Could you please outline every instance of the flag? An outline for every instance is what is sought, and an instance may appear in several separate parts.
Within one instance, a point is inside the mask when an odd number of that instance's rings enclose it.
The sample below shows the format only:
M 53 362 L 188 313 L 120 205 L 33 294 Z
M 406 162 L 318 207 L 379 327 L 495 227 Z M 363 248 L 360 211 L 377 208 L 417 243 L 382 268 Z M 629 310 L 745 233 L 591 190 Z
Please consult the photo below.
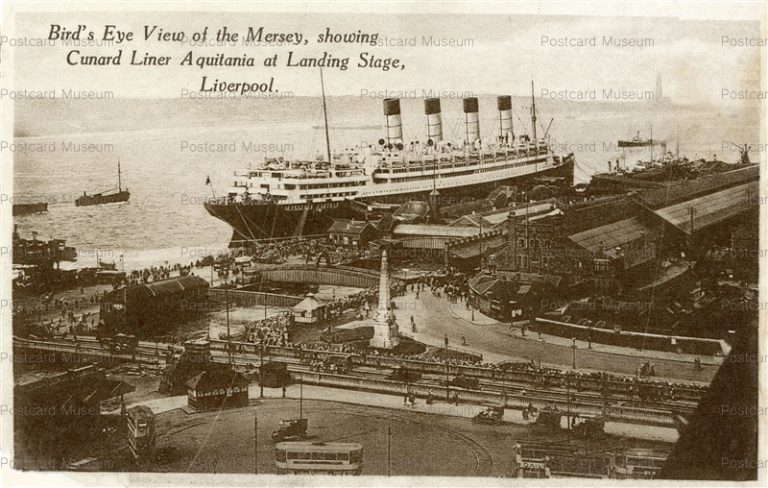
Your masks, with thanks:
M 210 177 L 208 176 L 207 176 L 205 184 L 208 185 L 212 184 L 211 183 Z

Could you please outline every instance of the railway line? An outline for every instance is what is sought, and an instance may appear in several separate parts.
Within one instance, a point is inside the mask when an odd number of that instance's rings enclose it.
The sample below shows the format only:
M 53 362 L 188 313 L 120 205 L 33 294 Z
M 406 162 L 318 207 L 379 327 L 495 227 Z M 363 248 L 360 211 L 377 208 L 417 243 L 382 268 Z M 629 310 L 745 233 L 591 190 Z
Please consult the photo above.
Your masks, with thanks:
M 505 377 L 497 379 L 479 379 L 480 388 L 476 390 L 446 385 L 446 381 L 456 376 L 457 372 L 449 367 L 444 373 L 424 372 L 417 381 L 409 382 L 395 381 L 388 378 L 397 366 L 397 361 L 391 365 L 372 366 L 367 364 L 353 365 L 347 372 L 334 372 L 311 364 L 312 360 L 281 353 L 287 348 L 267 348 L 269 353 L 249 351 L 232 352 L 232 364 L 252 369 L 256 374 L 261 364 L 275 360 L 286 364 L 289 371 L 298 380 L 325 386 L 386 392 L 399 395 L 406 391 L 413 391 L 417 396 L 426 397 L 433 391 L 436 399 L 458 393 L 462 402 L 487 403 L 491 401 L 504 404 L 512 408 L 524 408 L 526 404 L 560 406 L 588 414 L 597 414 L 611 410 L 617 415 L 631 422 L 640 421 L 647 416 L 654 425 L 671 425 L 672 413 L 691 414 L 696 408 L 696 401 L 683 399 L 648 402 L 612 395 L 605 397 L 600 392 L 580 391 L 574 388 L 551 385 L 542 386 L 521 380 L 509 380 Z M 151 342 L 141 342 L 132 353 L 109 351 L 96 338 L 78 337 L 78 342 L 70 341 L 47 342 L 14 339 L 15 348 L 27 348 L 85 355 L 96 357 L 156 364 L 164 363 L 168 345 Z M 230 362 L 228 353 L 220 347 L 213 347 L 211 354 L 215 362 Z M 348 355 L 334 353 L 333 357 Z

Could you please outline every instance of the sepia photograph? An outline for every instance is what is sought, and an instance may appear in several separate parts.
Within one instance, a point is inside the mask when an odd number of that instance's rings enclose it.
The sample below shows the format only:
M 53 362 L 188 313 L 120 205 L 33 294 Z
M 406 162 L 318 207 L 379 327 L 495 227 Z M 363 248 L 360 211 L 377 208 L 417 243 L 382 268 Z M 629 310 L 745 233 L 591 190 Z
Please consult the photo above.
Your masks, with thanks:
M 10 1 L 3 4 L 0 32 L 0 385 L 0 474 L 4 486 L 543 486 L 669 486 L 670 480 L 752 487 L 765 482 L 765 275 L 760 221 L 766 196 L 759 169 L 766 161 L 766 2 L 315 2 L 102 2 L 41 3 Z

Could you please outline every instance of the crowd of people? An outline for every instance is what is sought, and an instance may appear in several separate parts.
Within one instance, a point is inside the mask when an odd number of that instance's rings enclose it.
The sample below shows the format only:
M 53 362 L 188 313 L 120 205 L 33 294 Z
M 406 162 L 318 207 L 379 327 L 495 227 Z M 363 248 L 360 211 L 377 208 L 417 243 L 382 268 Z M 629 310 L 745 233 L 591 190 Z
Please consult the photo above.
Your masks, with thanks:
M 285 347 L 290 345 L 289 336 L 291 329 L 295 322 L 293 313 L 289 312 L 283 312 L 276 315 L 254 322 L 253 324 L 247 325 L 243 334 L 247 342 L 259 344 L 263 346 L 278 346 Z
M 437 363 L 450 366 L 464 366 L 499 371 L 514 371 L 531 375 L 535 378 L 533 383 L 541 386 L 570 387 L 577 391 L 598 391 L 605 396 L 625 394 L 630 397 L 637 396 L 642 401 L 652 401 L 660 399 L 677 400 L 682 390 L 701 394 L 707 387 L 694 383 L 686 383 L 616 375 L 604 372 L 586 372 L 565 370 L 537 365 L 533 362 L 491 363 L 469 357 L 457 358 L 445 358 L 425 353 L 417 354 L 399 354 L 389 351 L 374 350 L 369 351 L 359 345 L 349 344 L 336 345 L 332 344 L 313 343 L 311 344 L 290 344 L 294 348 L 309 352 L 317 351 L 330 352 L 341 352 L 360 355 L 360 362 L 364 363 L 371 357 L 390 357 L 406 360 Z M 314 359 L 319 367 L 323 365 L 323 361 L 310 353 L 307 357 Z
M 454 304 L 460 301 L 465 301 L 469 295 L 469 289 L 467 279 L 465 274 L 450 266 L 449 268 L 432 271 L 418 276 L 417 278 L 407 285 L 407 291 L 416 292 L 418 298 L 423 291 L 428 290 L 432 292 L 435 296 L 440 297 L 444 294 L 447 300 Z
M 57 298 L 54 293 L 47 293 L 34 298 L 27 298 L 13 302 L 13 311 L 14 315 L 20 318 L 25 318 L 47 313 L 60 311 L 63 318 L 83 308 L 87 308 L 99 304 L 106 291 L 96 291 L 85 293 L 84 288 L 80 288 L 80 296 L 74 296 L 67 298 Z
M 246 248 L 235 250 L 225 255 L 218 256 L 215 261 L 219 264 L 234 264 L 235 258 L 245 256 L 250 257 L 252 261 L 267 264 L 281 264 L 292 258 L 298 258 L 305 263 L 326 256 L 333 264 L 368 257 L 370 252 L 365 248 L 344 246 L 336 244 L 326 237 L 321 238 L 301 238 L 272 241 L 249 242 Z
M 120 283 L 116 284 L 116 288 L 122 285 L 135 285 L 158 281 L 170 278 L 174 275 L 183 275 L 189 273 L 192 267 L 192 263 L 188 266 L 177 263 L 172 265 L 158 266 L 150 266 L 150 267 L 132 271 L 125 277 L 125 283 Z

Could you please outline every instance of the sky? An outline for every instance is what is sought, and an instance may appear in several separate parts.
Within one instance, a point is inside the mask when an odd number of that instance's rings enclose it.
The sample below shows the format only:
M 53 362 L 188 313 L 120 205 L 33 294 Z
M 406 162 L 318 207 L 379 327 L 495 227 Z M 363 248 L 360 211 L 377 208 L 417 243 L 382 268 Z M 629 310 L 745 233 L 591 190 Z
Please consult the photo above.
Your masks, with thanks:
M 95 12 L 85 13 L 53 12 L 17 14 L 10 37 L 33 45 L 48 37 L 52 23 L 71 29 L 82 23 L 99 38 L 108 23 L 137 37 L 121 45 L 51 46 L 3 46 L 3 62 L 12 48 L 16 90 L 44 90 L 113 91 L 115 98 L 176 98 L 202 88 L 202 79 L 253 83 L 274 79 L 273 88 L 297 95 L 320 95 L 319 70 L 285 66 L 289 50 L 295 58 L 318 57 L 327 52 L 336 58 L 351 57 L 348 70 L 325 68 L 325 85 L 327 94 L 359 96 L 366 93 L 430 90 L 461 93 L 529 95 L 531 79 L 536 81 L 537 96 L 573 97 L 596 89 L 599 99 L 606 89 L 640 95 L 654 90 L 657 75 L 663 78 L 664 95 L 679 104 L 749 104 L 731 94 L 743 90 L 759 92 L 761 65 L 766 47 L 732 45 L 723 38 L 767 42 L 757 22 L 665 18 L 482 14 L 381 14 L 295 13 Z M 209 39 L 224 25 L 231 32 L 245 33 L 249 27 L 277 33 L 302 33 L 309 43 L 301 46 L 196 46 L 173 42 L 143 41 L 144 25 L 172 32 L 184 30 L 188 36 L 207 27 Z M 327 29 L 340 34 L 359 33 L 378 34 L 380 41 L 416 43 L 405 47 L 361 44 L 318 44 L 317 37 Z M 208 56 L 254 57 L 255 67 L 199 67 L 178 65 L 191 50 L 193 57 Z M 76 49 L 83 55 L 110 56 L 123 49 L 122 66 L 71 66 L 65 61 L 69 52 Z M 398 58 L 405 69 L 385 70 L 355 67 L 362 51 L 379 58 Z M 172 56 L 169 67 L 129 66 L 132 50 L 157 56 Z M 610 38 L 633 42 L 641 46 L 617 47 L 602 45 Z M 426 46 L 426 38 L 442 42 L 453 42 L 455 46 Z M 264 59 L 278 54 L 277 67 L 264 67 Z

